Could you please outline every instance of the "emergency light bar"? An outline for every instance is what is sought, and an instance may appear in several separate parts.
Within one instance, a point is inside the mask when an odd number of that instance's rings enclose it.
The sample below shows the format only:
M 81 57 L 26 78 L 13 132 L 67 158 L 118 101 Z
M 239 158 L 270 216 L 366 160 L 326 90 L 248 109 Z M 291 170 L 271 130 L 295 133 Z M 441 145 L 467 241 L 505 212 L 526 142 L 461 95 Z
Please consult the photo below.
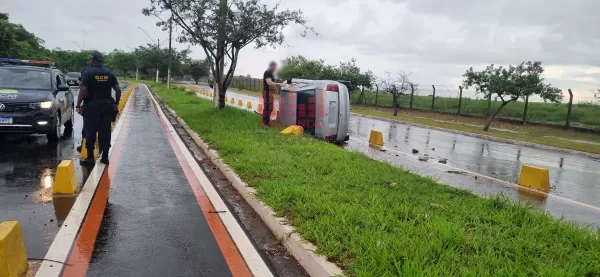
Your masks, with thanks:
M 54 66 L 55 64 L 55 62 L 49 61 L 29 60 L 25 60 L 9 58 L 0 58 L 0 63 L 19 63 L 24 64 L 41 65 L 45 65 Z

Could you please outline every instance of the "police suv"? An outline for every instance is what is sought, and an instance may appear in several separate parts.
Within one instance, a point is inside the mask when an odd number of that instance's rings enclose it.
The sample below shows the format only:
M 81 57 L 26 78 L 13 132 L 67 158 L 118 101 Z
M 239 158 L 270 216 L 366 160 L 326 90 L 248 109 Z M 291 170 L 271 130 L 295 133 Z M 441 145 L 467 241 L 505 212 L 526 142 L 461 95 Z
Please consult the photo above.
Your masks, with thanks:
M 54 62 L 0 58 L 0 134 L 7 133 L 46 134 L 49 141 L 57 141 L 61 136 L 62 125 L 65 127 L 65 133 L 71 133 L 74 123 L 74 96 L 61 71 L 54 67 Z

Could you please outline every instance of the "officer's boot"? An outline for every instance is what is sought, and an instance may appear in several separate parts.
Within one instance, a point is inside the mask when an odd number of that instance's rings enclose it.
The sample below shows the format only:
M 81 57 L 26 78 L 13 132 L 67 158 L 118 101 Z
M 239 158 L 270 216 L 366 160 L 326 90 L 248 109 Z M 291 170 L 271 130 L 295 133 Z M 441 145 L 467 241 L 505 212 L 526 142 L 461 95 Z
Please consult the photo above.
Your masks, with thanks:
M 85 140 L 82 140 L 79 146 L 76 148 L 77 152 L 81 153 L 79 152 L 81 152 L 84 141 Z
M 87 155 L 86 159 L 81 160 L 80 163 L 80 164 L 85 165 L 93 165 L 95 164 L 94 153 L 94 148 L 92 147 L 87 147 Z
M 107 165 L 109 164 L 108 150 L 103 150 L 101 155 L 101 159 L 100 162 Z

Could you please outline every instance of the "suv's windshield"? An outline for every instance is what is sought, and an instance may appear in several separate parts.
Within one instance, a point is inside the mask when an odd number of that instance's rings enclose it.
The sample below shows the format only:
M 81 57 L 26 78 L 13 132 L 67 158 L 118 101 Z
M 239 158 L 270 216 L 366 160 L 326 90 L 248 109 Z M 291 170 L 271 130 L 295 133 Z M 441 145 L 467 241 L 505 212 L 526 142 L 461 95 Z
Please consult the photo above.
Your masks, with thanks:
M 50 72 L 26 69 L 26 68 L 0 68 L 0 88 L 23 89 L 42 89 L 44 90 L 51 89 L 51 76 Z
M 70 72 L 65 75 L 68 77 L 75 78 L 80 77 L 80 73 L 78 72 Z

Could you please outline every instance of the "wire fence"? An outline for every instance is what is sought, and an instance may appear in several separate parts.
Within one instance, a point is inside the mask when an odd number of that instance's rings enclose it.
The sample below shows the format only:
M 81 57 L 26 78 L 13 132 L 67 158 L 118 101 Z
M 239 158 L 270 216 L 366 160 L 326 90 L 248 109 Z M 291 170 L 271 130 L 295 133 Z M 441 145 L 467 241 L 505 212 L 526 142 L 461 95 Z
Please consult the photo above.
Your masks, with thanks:
M 600 132 L 600 102 L 592 96 L 581 96 L 576 98 L 578 102 L 567 95 L 565 103 L 551 103 L 539 102 L 541 99 L 521 100 L 509 104 L 502 109 L 496 118 L 500 120 L 521 124 L 534 124 L 575 129 L 591 132 Z M 490 98 L 484 98 L 473 91 L 460 90 L 451 90 L 446 86 L 433 85 L 429 88 L 422 88 L 402 94 L 398 98 L 399 109 L 434 112 L 448 114 L 481 118 L 486 118 L 500 107 L 502 103 L 501 99 Z M 351 98 L 351 104 L 393 108 L 393 94 L 380 91 L 364 91 L 352 91 Z

